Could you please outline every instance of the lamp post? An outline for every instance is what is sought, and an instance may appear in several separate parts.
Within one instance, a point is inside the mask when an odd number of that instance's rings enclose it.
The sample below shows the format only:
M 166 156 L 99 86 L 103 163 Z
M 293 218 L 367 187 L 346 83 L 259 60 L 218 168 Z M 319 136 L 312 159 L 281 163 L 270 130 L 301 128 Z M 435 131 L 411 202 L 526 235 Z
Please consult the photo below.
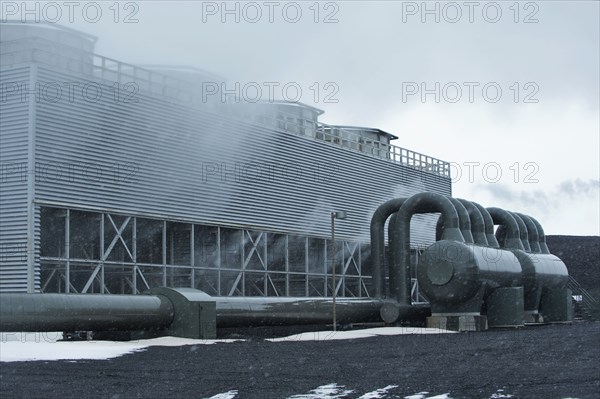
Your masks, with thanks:
M 331 233 L 332 249 L 332 284 L 333 290 L 332 294 L 333 310 L 333 331 L 335 332 L 337 329 L 336 306 L 336 274 L 335 267 L 336 269 L 335 258 L 335 219 L 346 219 L 347 215 L 345 211 L 338 211 L 336 212 L 331 212 Z

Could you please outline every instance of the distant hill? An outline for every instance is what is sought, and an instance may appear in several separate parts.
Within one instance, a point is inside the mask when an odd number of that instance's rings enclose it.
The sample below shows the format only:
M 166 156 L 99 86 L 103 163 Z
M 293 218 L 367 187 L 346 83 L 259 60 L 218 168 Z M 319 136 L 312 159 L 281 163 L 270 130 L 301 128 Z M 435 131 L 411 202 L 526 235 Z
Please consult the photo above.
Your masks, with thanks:
M 566 265 L 570 274 L 587 290 L 599 297 L 600 295 L 600 236 L 557 236 L 546 236 L 546 241 L 551 253 L 561 258 Z

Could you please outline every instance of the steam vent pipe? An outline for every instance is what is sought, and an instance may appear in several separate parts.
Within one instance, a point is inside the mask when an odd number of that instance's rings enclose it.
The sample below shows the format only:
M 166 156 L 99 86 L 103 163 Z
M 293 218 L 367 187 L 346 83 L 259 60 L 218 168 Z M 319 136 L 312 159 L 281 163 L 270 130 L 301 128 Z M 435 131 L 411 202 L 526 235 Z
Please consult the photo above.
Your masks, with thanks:
M 536 227 L 538 234 L 538 239 L 540 247 L 541 253 L 546 254 L 550 254 L 550 252 L 548 247 L 546 243 L 545 234 L 544 230 L 541 224 L 533 217 L 529 216 L 529 217 Z
M 539 236 L 537 230 L 537 228 L 529 216 L 519 213 L 514 213 L 522 219 L 526 227 L 527 231 L 528 239 L 531 250 L 531 252 L 536 253 L 541 253 L 541 250 L 539 242 Z
M 472 236 L 473 236 L 473 242 L 478 245 L 488 246 L 488 241 L 486 237 L 485 230 L 485 223 L 483 217 L 477 207 L 471 202 L 462 198 L 457 200 L 464 206 L 468 213 L 470 219 Z
M 517 249 L 524 250 L 524 248 L 520 238 L 520 234 L 519 227 L 512 215 L 508 212 L 503 209 L 494 207 L 489 207 L 487 210 L 492 218 L 494 224 L 504 226 L 506 230 L 506 238 L 504 243 L 504 247 L 508 249 Z
M 395 271 L 396 276 L 393 286 L 390 282 L 390 295 L 396 297 L 398 302 L 402 305 L 411 305 L 410 253 L 410 222 L 413 215 L 421 213 L 440 213 L 443 220 L 444 229 L 441 238 L 444 240 L 452 240 L 460 242 L 465 242 L 460 230 L 458 213 L 450 200 L 446 197 L 442 195 L 429 192 L 414 195 L 406 200 L 395 215 L 395 227 L 398 240 L 392 244 L 396 247 L 392 252 L 393 257 L 391 263 Z
M 494 248 L 498 248 L 500 247 L 495 235 L 494 234 L 494 223 L 492 218 L 488 210 L 478 203 L 472 202 L 473 205 L 478 209 L 482 216 L 484 220 L 485 228 L 485 234 L 488 242 L 488 246 Z
M 383 297 L 383 289 L 385 278 L 385 272 L 384 268 L 385 262 L 385 243 L 384 226 L 386 221 L 393 213 L 397 212 L 407 198 L 397 198 L 386 202 L 377 208 L 372 217 L 370 227 L 371 247 L 373 263 L 373 275 L 374 297 L 379 298 Z M 389 238 L 391 243 L 391 236 Z
M 521 218 L 516 213 L 509 211 L 507 212 L 514 218 L 518 225 L 519 229 L 519 236 L 522 243 L 525 251 L 530 252 L 531 252 L 531 247 L 530 249 L 529 241 L 528 232 L 525 224 Z

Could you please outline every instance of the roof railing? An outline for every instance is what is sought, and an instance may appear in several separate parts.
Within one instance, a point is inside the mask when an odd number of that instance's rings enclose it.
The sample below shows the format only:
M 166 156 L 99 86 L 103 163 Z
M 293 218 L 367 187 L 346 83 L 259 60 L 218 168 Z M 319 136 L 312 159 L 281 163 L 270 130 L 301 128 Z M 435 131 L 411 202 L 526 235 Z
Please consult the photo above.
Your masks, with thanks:
M 200 106 L 205 110 L 241 119 L 299 135 L 306 136 L 338 146 L 439 176 L 450 178 L 450 163 L 426 155 L 381 141 L 369 139 L 361 136 L 354 131 L 304 118 L 278 109 L 272 116 L 267 113 L 250 115 L 237 113 L 230 99 L 226 101 L 218 100 L 208 101 L 198 84 L 162 73 L 68 46 L 41 38 L 27 38 L 10 41 L 3 41 L 0 47 L 0 65 L 29 62 L 44 64 L 77 73 L 90 80 L 99 79 L 122 85 L 133 83 L 137 85 L 138 91 L 175 100 L 187 105 Z M 63 51 L 57 52 L 56 47 L 61 47 Z M 23 46 L 30 43 L 31 47 Z

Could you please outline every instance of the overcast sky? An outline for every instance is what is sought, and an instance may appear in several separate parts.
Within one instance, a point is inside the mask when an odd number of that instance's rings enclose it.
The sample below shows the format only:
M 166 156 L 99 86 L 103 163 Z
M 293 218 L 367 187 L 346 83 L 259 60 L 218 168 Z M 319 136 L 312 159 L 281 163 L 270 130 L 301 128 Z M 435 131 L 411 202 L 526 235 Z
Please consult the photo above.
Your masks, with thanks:
M 279 82 L 274 95 L 285 100 L 295 95 L 282 93 L 281 87 L 289 82 L 302 89 L 300 101 L 323 109 L 322 122 L 377 127 L 399 136 L 394 144 L 452 162 L 454 179 L 452 195 L 536 216 L 549 234 L 600 235 L 599 165 L 599 5 L 598 1 L 504 2 L 427 2 L 425 11 L 422 2 L 389 1 L 285 2 L 227 2 L 227 14 L 222 2 L 139 1 L 130 3 L 122 2 L 118 16 L 110 2 L 102 2 L 102 18 L 92 24 L 75 11 L 72 24 L 65 17 L 59 22 L 97 36 L 97 53 L 134 64 L 189 65 L 222 75 L 232 84 Z M 125 23 L 126 17 L 137 22 Z

